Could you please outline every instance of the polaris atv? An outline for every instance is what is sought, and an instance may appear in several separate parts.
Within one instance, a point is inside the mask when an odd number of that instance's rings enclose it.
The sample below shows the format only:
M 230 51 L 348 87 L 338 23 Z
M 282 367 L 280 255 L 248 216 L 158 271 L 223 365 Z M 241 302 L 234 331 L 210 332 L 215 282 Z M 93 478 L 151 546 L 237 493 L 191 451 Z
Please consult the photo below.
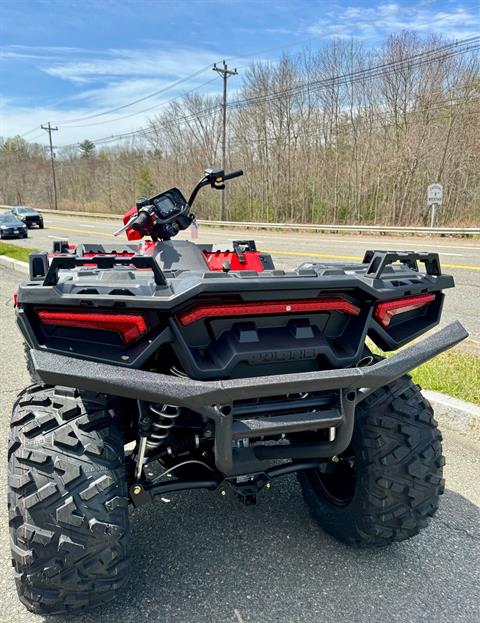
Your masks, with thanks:
M 407 373 L 468 336 L 458 321 L 385 359 L 373 354 L 366 342 L 367 335 L 381 350 L 396 351 L 439 323 L 445 290 L 454 286 L 453 277 L 441 274 L 438 254 L 372 250 L 358 263 L 304 263 L 292 272 L 276 269 L 270 255 L 257 251 L 254 241 L 235 241 L 230 251 L 171 238 L 195 222 L 190 210 L 200 187 L 223 189 L 226 181 L 243 173 L 208 169 L 187 201 L 177 187 L 137 203 L 123 219 L 129 243 L 113 245 L 86 244 L 75 247 L 64 241 L 55 241 L 53 254 L 31 253 L 29 279 L 21 285 L 15 300 L 18 323 L 27 343 L 27 359 L 35 384 L 20 393 L 13 409 L 9 455 L 9 505 L 12 554 L 20 600 L 37 613 L 53 613 L 94 606 L 111 599 L 127 578 L 128 507 L 149 503 L 159 496 L 188 489 L 207 489 L 219 495 L 233 494 L 249 505 L 280 476 L 296 473 L 307 502 L 320 526 L 339 540 L 357 546 L 383 546 L 412 537 L 428 525 L 443 491 L 441 438 L 430 406 Z

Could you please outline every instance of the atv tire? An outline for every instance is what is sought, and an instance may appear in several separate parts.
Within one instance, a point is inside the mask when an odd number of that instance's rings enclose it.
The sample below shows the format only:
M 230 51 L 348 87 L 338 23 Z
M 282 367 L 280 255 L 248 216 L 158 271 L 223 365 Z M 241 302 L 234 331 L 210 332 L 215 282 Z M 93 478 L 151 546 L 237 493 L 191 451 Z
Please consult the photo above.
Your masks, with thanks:
M 105 397 L 70 389 L 33 385 L 20 394 L 13 410 L 9 443 L 9 480 L 8 503 L 12 555 L 19 597 L 29 610 L 42 614 L 59 613 L 101 604 L 111 599 L 125 581 L 127 569 L 127 486 L 124 468 L 123 439 L 116 415 Z
M 441 470 L 445 462 L 442 455 L 441 436 L 434 419 L 431 406 L 407 375 L 374 392 L 357 406 L 353 437 L 350 447 L 341 455 L 318 470 L 310 470 L 299 473 L 298 477 L 306 500 L 321 527 L 339 540 L 356 546 L 379 547 L 410 538 L 427 526 L 438 507 L 439 497 L 445 488 Z

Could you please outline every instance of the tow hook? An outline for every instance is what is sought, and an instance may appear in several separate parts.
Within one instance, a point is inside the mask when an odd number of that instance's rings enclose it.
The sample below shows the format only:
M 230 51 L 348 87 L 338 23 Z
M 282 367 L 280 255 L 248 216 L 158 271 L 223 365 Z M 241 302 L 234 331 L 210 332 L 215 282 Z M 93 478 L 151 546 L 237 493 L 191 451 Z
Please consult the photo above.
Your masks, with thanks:
M 270 479 L 267 474 L 263 473 L 259 475 L 243 475 L 225 479 L 225 483 L 229 485 L 242 504 L 249 506 L 256 504 L 257 495 L 263 488 L 270 489 L 271 485 Z

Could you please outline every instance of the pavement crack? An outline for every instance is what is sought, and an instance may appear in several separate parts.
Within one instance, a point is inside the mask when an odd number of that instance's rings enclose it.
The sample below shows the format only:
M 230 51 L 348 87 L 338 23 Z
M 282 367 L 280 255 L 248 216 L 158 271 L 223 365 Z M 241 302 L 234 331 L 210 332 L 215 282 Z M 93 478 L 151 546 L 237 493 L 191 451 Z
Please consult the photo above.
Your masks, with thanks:
M 465 535 L 471 539 L 475 541 L 480 542 L 480 536 L 472 533 L 467 530 L 467 529 L 456 526 L 442 519 L 438 519 L 439 522 L 446 527 L 446 528 Z

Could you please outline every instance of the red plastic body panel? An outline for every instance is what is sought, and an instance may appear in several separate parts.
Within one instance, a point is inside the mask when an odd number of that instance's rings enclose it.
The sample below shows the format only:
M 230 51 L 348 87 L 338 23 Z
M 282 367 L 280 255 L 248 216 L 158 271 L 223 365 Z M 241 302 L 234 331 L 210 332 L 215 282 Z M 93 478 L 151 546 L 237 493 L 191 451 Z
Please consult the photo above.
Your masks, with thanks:
M 259 257 L 260 253 L 256 251 L 246 251 L 242 253 L 245 259 L 244 263 L 240 262 L 238 255 L 232 251 L 216 251 L 214 252 L 204 252 L 204 256 L 211 271 L 223 271 L 223 266 L 224 262 L 229 262 L 232 271 L 249 270 L 260 272 L 264 272 L 264 268 Z
M 126 229 L 127 240 L 139 240 L 143 237 L 139 232 L 130 227 Z M 124 214 L 123 219 L 124 226 L 128 222 L 131 217 L 137 212 L 137 208 L 134 206 Z

